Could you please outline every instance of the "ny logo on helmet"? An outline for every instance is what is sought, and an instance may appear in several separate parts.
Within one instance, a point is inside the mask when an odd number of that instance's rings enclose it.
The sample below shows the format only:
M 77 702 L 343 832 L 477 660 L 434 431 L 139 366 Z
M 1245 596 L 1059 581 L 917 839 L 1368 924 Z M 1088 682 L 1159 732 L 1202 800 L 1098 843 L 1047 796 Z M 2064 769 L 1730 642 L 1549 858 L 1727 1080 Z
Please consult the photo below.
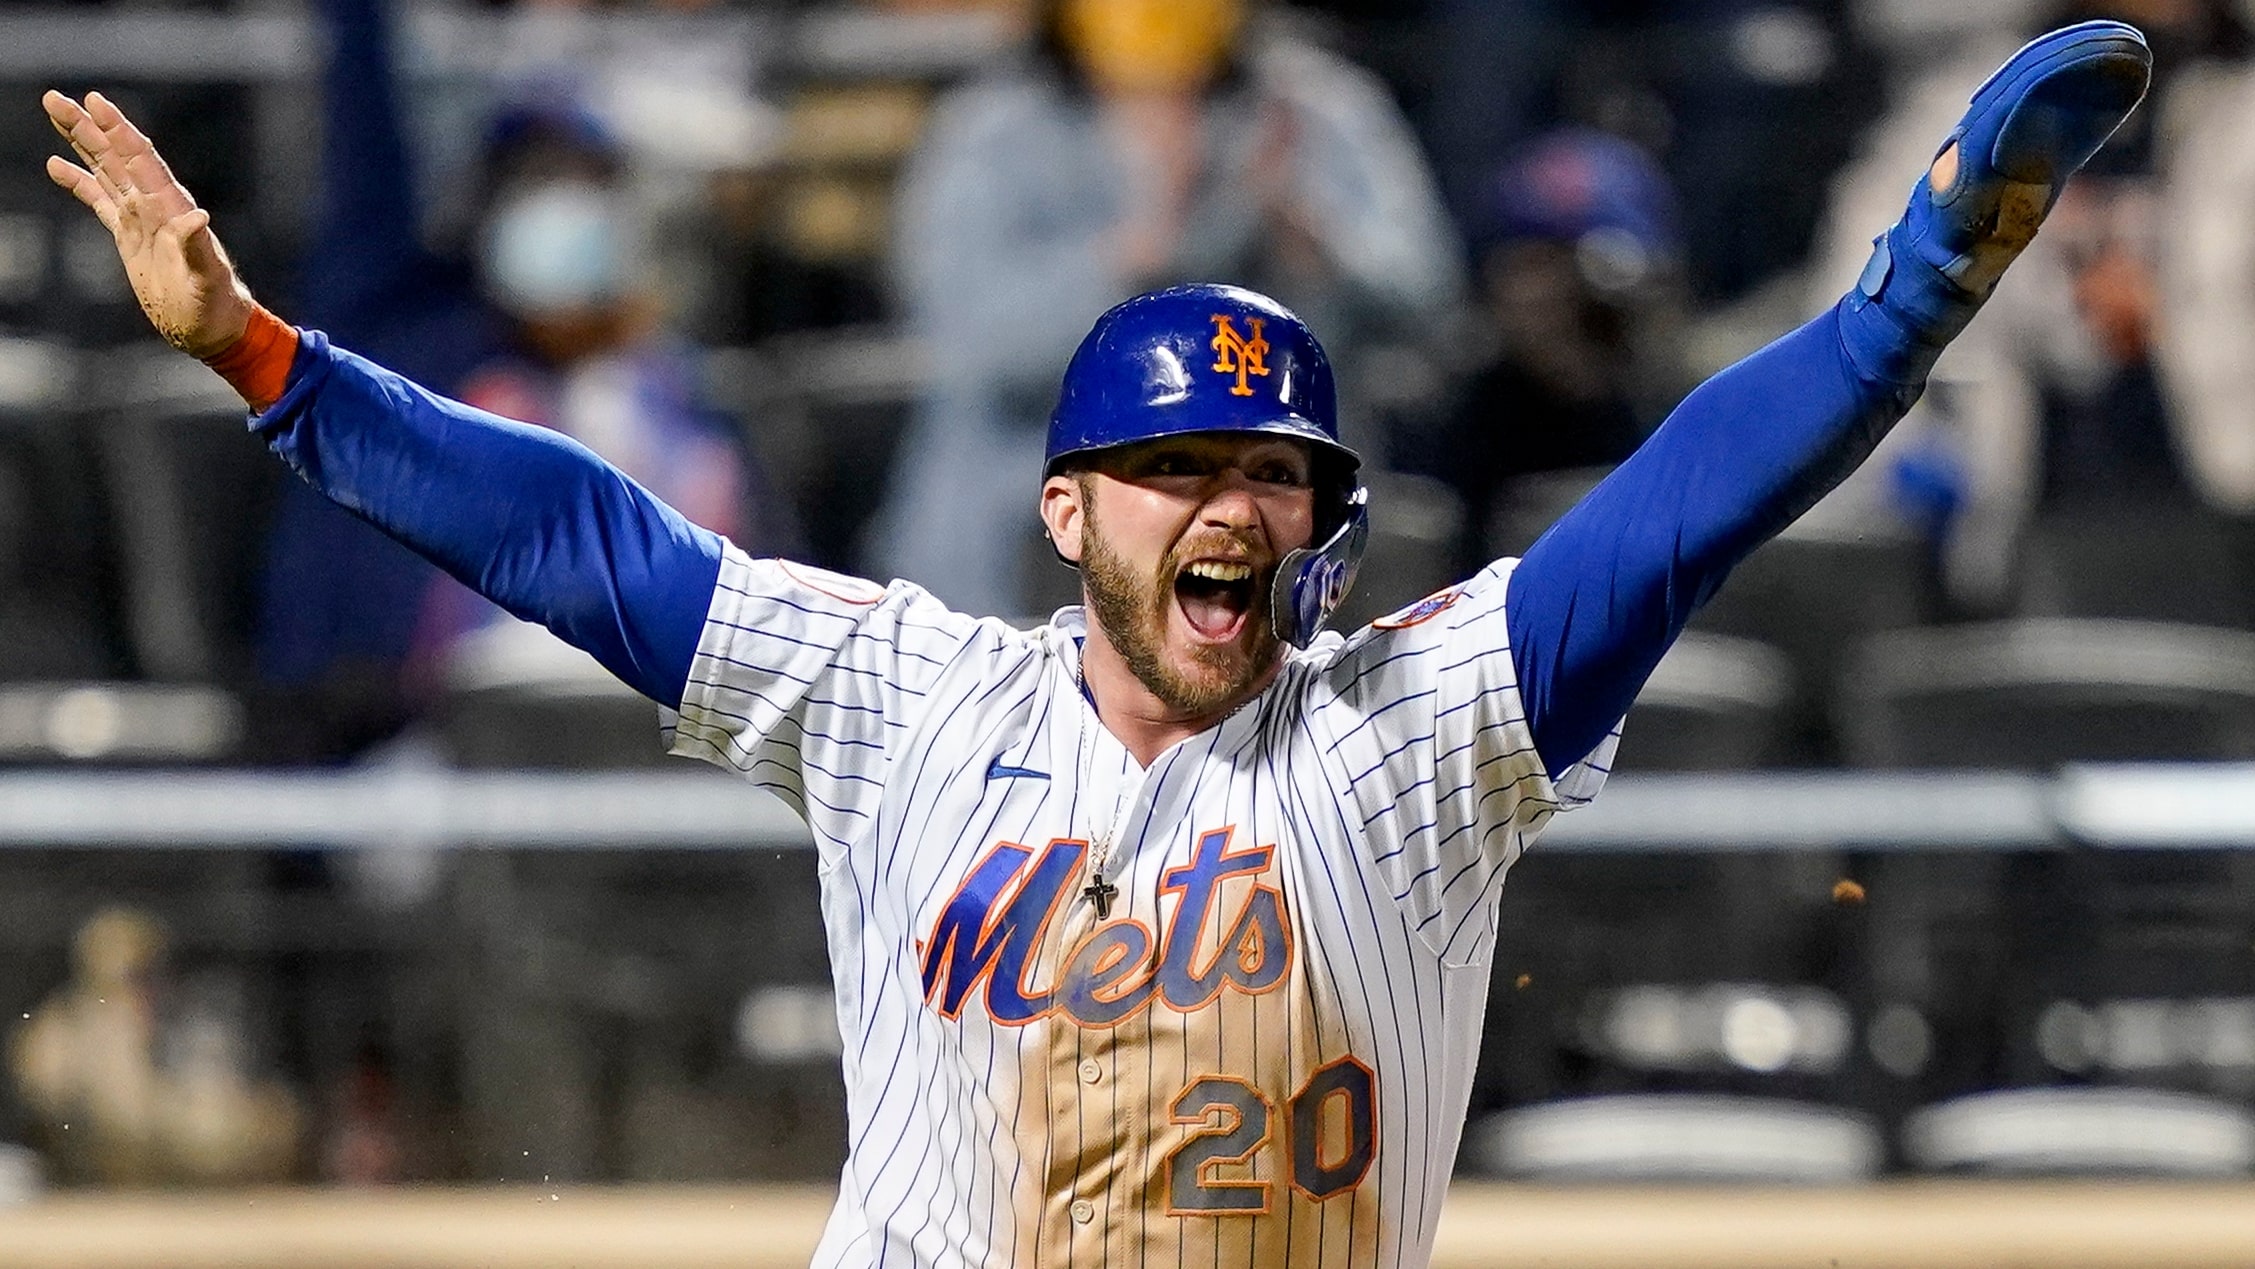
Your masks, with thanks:
M 1235 374 L 1237 382 L 1230 390 L 1232 395 L 1251 396 L 1255 393 L 1248 383 L 1248 375 L 1268 376 L 1270 372 L 1264 361 L 1270 346 L 1263 336 L 1264 318 L 1250 317 L 1251 339 L 1240 336 L 1228 314 L 1214 314 L 1211 319 L 1218 331 L 1210 343 L 1218 357 L 1212 368 L 1216 372 Z

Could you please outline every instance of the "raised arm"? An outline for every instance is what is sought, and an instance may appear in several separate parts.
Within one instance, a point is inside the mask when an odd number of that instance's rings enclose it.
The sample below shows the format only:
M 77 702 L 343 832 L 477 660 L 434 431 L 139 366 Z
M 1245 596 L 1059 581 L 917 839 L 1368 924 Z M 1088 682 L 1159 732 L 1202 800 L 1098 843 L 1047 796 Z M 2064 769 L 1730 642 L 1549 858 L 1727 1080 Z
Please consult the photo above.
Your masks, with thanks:
M 165 342 L 204 361 L 236 388 L 253 412 L 251 425 L 302 478 L 520 618 L 541 622 L 663 705 L 678 706 L 719 571 L 723 545 L 571 439 L 447 400 L 280 320 L 253 300 L 200 210 L 144 134 L 99 93 L 80 102 L 50 91 L 42 103 L 80 162 L 49 158 L 48 175 L 86 205 L 112 233 L 138 301 Z
M 2089 22 L 2054 32 L 2025 47 L 1976 92 L 1966 114 L 1915 188 L 1903 219 L 1879 238 L 1858 286 L 1822 316 L 1695 389 L 1638 451 L 1531 547 L 1509 582 L 1509 637 L 1529 724 L 1546 767 L 1556 773 L 1590 752 L 1628 708 L 1669 645 L 1736 564 L 1840 482 L 1916 401 L 1939 351 L 1969 322 L 2011 260 L 2031 239 L 2066 181 L 2133 110 L 2146 86 L 2151 59 L 2140 33 L 2117 22 Z

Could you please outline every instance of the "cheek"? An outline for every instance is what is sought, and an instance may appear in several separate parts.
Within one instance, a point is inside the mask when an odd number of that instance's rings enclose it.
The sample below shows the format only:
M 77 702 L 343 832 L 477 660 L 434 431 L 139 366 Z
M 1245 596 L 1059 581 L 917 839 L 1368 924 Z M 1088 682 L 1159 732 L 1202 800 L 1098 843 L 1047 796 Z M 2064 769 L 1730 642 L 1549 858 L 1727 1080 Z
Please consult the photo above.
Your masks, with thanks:
M 1264 512 L 1265 527 L 1269 535 L 1273 549 L 1280 555 L 1293 549 L 1314 545 L 1315 519 L 1313 494 L 1305 490 L 1270 500 Z
M 1118 498 L 1105 498 L 1099 514 L 1088 518 L 1089 531 L 1102 541 L 1107 554 L 1139 578 L 1158 567 L 1172 538 L 1163 509 L 1138 496 L 1122 496 Z
M 1131 487 L 1126 496 L 1104 499 L 1102 522 L 1107 540 L 1115 552 L 1140 567 L 1156 565 L 1188 525 L 1190 516 L 1181 501 L 1153 491 Z

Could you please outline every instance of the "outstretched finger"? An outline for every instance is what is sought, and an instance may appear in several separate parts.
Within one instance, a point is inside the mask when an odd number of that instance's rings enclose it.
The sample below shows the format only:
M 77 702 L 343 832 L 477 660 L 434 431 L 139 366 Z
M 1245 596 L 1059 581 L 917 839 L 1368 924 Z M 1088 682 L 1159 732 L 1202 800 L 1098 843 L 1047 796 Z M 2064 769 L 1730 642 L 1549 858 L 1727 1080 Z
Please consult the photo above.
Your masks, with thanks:
M 100 128 L 119 169 L 113 176 L 121 187 L 154 197 L 159 214 L 169 220 L 197 206 L 194 200 L 170 169 L 151 140 L 113 103 L 99 92 L 90 92 L 86 100 L 87 113 Z
M 72 148 L 84 170 L 92 174 L 113 201 L 123 200 L 123 173 L 108 170 L 116 165 L 109 158 L 111 144 L 98 125 L 78 102 L 51 90 L 43 97 L 43 104 L 53 127 Z
M 79 143 L 72 136 L 73 130 L 82 123 L 94 128 L 90 117 L 80 103 L 57 90 L 50 89 L 42 94 L 42 107 L 56 131 L 68 139 L 73 139 L 74 145 Z
M 125 162 L 124 169 L 128 176 L 127 185 L 149 200 L 157 216 L 168 220 L 197 207 L 194 199 L 152 151 L 134 155 Z
M 165 184 L 178 185 L 176 180 L 149 137 L 138 128 L 115 103 L 99 92 L 89 92 L 85 101 L 86 110 L 120 160 L 135 167 L 137 177 L 143 171 L 153 171 Z
M 118 204 L 92 174 L 59 156 L 49 156 L 46 166 L 47 173 L 54 182 L 71 193 L 94 213 L 106 229 L 115 234 L 117 230 Z

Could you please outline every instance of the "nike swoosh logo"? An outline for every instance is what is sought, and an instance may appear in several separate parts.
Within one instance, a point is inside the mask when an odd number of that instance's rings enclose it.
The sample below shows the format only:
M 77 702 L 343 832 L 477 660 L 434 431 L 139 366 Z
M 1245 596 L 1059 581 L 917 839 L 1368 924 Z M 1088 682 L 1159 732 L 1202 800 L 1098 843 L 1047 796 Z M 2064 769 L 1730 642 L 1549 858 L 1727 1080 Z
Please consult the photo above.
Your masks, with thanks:
M 1023 767 L 1008 765 L 998 756 L 991 762 L 986 774 L 986 780 L 991 781 L 998 779 L 1027 778 L 1047 780 L 1052 777 L 1047 773 Z

